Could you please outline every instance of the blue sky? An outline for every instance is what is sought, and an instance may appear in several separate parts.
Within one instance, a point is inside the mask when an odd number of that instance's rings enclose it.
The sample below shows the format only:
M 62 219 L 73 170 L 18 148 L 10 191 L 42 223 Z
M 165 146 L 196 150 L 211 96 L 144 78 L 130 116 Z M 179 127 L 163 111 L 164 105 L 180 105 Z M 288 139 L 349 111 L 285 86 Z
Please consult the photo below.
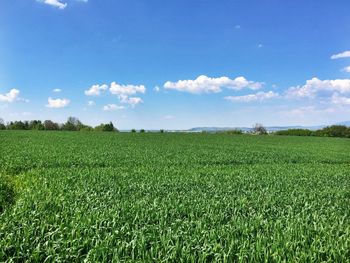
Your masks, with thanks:
M 62 122 L 69 116 L 76 116 L 85 123 L 93 125 L 112 120 L 118 128 L 179 129 L 201 126 L 251 126 L 257 122 L 267 125 L 318 125 L 350 120 L 350 0 L 325 1 L 315 0 L 286 1 L 272 0 L 240 1 L 178 0 L 174 1 L 142 0 L 1 0 L 0 5 L 0 117 L 6 120 L 49 119 Z

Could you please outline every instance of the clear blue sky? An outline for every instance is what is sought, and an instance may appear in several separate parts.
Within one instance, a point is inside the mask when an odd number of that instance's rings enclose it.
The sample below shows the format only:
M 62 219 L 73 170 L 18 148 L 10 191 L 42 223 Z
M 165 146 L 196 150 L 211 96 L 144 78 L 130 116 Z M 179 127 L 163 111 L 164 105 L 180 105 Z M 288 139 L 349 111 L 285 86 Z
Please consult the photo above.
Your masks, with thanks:
M 112 120 L 118 128 L 177 129 L 199 126 L 251 126 L 257 122 L 267 125 L 304 125 L 327 124 L 350 119 L 350 0 L 327 1 L 323 0 L 257 0 L 253 1 L 215 0 L 168 0 L 0 0 L 0 117 L 6 120 L 49 119 L 62 122 L 69 116 L 76 116 L 85 123 L 93 125 Z

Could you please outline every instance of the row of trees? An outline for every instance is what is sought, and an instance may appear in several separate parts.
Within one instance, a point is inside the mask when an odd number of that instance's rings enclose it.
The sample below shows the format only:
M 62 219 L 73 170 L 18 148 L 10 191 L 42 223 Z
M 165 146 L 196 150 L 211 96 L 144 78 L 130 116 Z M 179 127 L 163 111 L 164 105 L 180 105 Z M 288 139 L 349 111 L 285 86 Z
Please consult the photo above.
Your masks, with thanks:
M 0 117 L 0 130 L 51 130 L 74 131 L 119 131 L 114 126 L 112 122 L 105 124 L 101 124 L 95 127 L 89 126 L 82 123 L 78 118 L 74 117 L 69 117 L 65 123 L 61 124 L 54 122 L 50 120 L 45 120 L 43 123 L 41 120 L 21 121 L 11 121 L 6 124 Z
M 276 135 L 281 135 L 300 136 L 310 136 L 331 137 L 337 137 L 350 138 L 350 127 L 347 127 L 343 125 L 332 125 L 334 126 L 330 126 L 314 131 L 306 129 L 292 129 L 280 131 L 275 132 Z

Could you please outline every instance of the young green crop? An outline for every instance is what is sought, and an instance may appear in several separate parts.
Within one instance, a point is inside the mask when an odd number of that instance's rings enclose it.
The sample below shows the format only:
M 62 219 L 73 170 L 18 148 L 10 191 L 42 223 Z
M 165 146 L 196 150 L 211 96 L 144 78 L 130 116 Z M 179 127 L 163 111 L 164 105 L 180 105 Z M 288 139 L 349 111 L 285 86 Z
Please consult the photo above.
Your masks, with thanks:
M 186 262 L 306 262 L 350 262 L 350 140 L 333 138 L 258 136 L 215 134 L 121 133 L 117 134 L 60 132 L 7 132 L 0 132 L 0 178 L 12 178 L 7 182 L 1 181 L 0 185 L 11 186 L 14 191 L 14 202 L 7 202 L 0 217 L 0 261 L 61 262 Z

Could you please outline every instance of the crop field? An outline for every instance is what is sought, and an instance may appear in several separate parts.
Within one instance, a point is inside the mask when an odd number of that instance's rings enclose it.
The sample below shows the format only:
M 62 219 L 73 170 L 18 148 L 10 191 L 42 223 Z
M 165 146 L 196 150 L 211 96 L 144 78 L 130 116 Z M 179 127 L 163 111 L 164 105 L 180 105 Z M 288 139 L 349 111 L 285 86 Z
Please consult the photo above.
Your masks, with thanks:
M 221 262 L 350 262 L 350 140 L 337 138 L 266 136 L 211 134 L 128 133 L 3 131 L 0 135 L 0 262 Z

